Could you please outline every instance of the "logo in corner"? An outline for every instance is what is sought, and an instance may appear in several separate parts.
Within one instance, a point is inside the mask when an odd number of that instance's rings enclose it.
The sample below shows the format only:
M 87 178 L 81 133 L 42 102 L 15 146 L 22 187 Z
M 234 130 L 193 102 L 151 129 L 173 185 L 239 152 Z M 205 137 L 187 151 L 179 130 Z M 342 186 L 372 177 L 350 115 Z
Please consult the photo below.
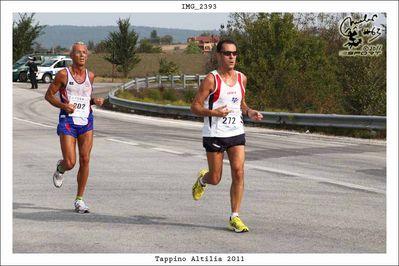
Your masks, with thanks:
M 344 37 L 347 41 L 342 46 L 348 50 L 339 50 L 339 56 L 378 56 L 382 54 L 383 44 L 371 44 L 381 37 L 383 32 L 380 27 L 375 26 L 378 15 L 374 13 L 370 18 L 366 13 L 363 17 L 354 19 L 353 17 L 349 16 L 343 19 L 340 24 L 339 29 L 340 35 Z

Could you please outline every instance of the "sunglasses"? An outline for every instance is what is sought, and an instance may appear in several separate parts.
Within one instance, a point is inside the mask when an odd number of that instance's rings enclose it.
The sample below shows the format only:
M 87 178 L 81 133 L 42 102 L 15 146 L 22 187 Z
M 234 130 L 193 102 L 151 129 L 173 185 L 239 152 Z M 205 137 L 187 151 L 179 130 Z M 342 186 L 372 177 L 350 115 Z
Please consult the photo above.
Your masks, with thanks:
M 222 51 L 219 53 L 221 53 L 225 56 L 232 56 L 230 55 L 237 56 L 238 54 L 238 52 L 236 51 Z

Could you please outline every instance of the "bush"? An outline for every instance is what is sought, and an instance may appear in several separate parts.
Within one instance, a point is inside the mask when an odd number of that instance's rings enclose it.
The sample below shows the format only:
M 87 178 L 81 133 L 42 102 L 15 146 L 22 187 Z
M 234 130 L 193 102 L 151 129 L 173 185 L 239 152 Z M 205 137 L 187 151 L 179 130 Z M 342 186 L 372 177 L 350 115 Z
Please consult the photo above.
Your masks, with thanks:
M 159 66 L 160 64 L 159 71 L 158 71 L 160 75 L 174 75 L 179 73 L 179 68 L 176 63 L 175 63 L 164 58 L 161 58 L 159 61 Z
M 178 97 L 176 90 L 172 88 L 164 90 L 163 94 L 163 98 L 164 100 L 175 101 L 179 98 Z
M 194 42 L 190 42 L 186 48 L 185 51 L 186 54 L 201 54 L 202 52 L 201 48 L 195 43 Z
M 133 94 L 130 92 L 132 91 L 126 90 L 122 91 L 119 91 L 116 95 L 117 97 L 130 100 L 134 100 L 135 98 Z
M 162 51 L 161 47 L 159 46 L 154 46 L 149 39 L 142 39 L 140 42 L 140 44 L 137 50 L 138 53 L 161 53 Z
M 194 100 L 196 94 L 196 90 L 192 88 L 187 88 L 189 89 L 185 89 L 183 93 L 183 97 L 185 102 L 190 103 Z
M 146 89 L 148 90 L 144 90 L 143 95 L 144 98 L 148 98 L 156 100 L 161 100 L 162 98 L 161 92 L 157 89 Z

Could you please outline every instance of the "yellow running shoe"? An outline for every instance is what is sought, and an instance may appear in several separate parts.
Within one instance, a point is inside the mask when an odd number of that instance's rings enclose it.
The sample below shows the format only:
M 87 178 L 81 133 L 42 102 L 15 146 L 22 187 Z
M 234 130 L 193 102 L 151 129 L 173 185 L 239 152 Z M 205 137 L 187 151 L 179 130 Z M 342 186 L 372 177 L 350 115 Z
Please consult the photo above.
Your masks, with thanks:
M 198 172 L 198 177 L 195 183 L 192 188 L 192 193 L 194 201 L 195 200 L 199 200 L 202 196 L 205 191 L 206 185 L 204 186 L 202 186 L 200 182 L 200 178 L 202 178 L 208 171 L 205 169 L 203 169 Z
M 234 216 L 236 217 L 230 218 L 229 225 L 229 229 L 234 231 L 238 233 L 244 232 L 248 232 L 249 230 L 249 229 L 242 221 L 238 216 Z

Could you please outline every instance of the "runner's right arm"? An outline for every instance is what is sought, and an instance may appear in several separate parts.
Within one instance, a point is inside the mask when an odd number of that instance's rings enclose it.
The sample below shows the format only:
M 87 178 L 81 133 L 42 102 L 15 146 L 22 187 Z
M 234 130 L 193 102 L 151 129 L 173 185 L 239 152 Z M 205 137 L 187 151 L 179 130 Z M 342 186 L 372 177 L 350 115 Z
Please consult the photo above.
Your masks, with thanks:
M 56 96 L 55 98 L 55 94 L 60 91 L 60 89 L 66 86 L 67 76 L 67 71 L 65 70 L 60 70 L 56 75 L 54 80 L 53 81 L 50 85 L 45 95 L 45 99 L 52 105 L 55 107 L 62 109 L 68 113 L 70 114 L 74 112 L 75 108 L 76 107 L 72 104 L 66 103 L 62 103 Z
M 226 109 L 227 105 L 221 106 L 212 110 L 208 109 L 203 106 L 205 100 L 209 95 L 209 94 L 213 92 L 215 86 L 215 82 L 214 78 L 212 74 L 208 74 L 204 80 L 203 80 L 193 101 L 191 107 L 191 112 L 197 115 L 206 117 L 209 116 L 219 117 L 223 117 L 227 116 L 230 111 Z

